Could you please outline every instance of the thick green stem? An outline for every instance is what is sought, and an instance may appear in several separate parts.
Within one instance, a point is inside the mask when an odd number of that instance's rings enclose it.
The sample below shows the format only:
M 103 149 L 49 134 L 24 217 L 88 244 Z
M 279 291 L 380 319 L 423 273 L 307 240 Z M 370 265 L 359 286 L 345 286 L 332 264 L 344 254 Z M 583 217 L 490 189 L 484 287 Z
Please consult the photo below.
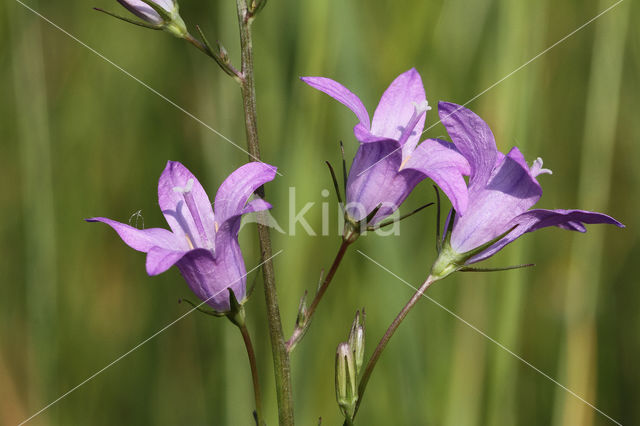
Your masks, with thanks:
M 343 240 L 338 252 L 330 269 L 326 277 L 320 286 L 310 306 L 305 314 L 304 325 L 296 327 L 290 338 L 286 343 L 287 350 L 290 352 L 294 349 L 296 345 L 304 336 L 310 324 L 311 319 L 320 301 L 328 288 L 345 254 L 347 249 L 351 242 Z
M 243 324 L 238 326 L 244 341 L 250 365 L 253 384 L 255 400 L 256 414 L 256 421 L 257 425 L 262 426 L 265 424 L 262 410 L 262 401 L 257 368 L 256 358 L 251 339 L 249 333 L 245 324 Z
M 286 346 L 282 327 L 276 290 L 274 268 L 271 260 L 272 256 L 271 240 L 268 227 L 258 224 L 258 234 L 261 248 L 262 266 L 268 323 L 273 357 L 279 419 L 281 425 L 294 425 L 292 393 L 289 356 Z M 241 44 L 241 86 L 243 101 L 248 151 L 252 161 L 260 158 L 260 153 L 257 123 L 255 84 L 253 74 L 253 59 L 251 30 L 252 16 L 248 9 L 247 0 L 236 0 Z M 264 187 L 257 190 L 258 196 L 265 197 Z
M 369 380 L 378 360 L 389 341 L 409 312 L 422 296 L 431 284 L 437 280 L 430 275 L 420 288 L 415 293 L 393 321 L 378 344 L 367 364 L 360 380 L 358 391 L 358 398 L 354 412 L 353 419 L 356 416 Z M 349 423 L 345 422 L 345 426 Z

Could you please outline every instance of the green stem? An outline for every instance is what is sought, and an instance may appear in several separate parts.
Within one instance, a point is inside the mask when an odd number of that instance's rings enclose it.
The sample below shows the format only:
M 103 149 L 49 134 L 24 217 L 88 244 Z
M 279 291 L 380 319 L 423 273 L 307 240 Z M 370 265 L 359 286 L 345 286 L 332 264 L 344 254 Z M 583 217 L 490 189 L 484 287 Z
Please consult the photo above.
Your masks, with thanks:
M 256 358 L 251 339 L 249 333 L 245 324 L 239 325 L 238 326 L 244 341 L 250 365 L 254 391 L 256 412 L 256 421 L 257 425 L 261 426 L 265 424 L 262 412 L 262 401 L 257 368 Z
M 304 336 L 310 324 L 313 315 L 320 301 L 327 290 L 343 258 L 350 243 L 350 241 L 343 241 L 328 273 L 318 290 L 312 302 L 305 315 L 304 324 L 300 327 L 296 327 L 296 328 L 287 342 L 286 345 L 288 352 L 292 352 L 296 345 Z
M 358 391 L 358 397 L 352 421 L 356 416 L 369 380 L 378 360 L 389 341 L 409 312 L 422 296 L 429 286 L 437 280 L 430 275 L 420 288 L 415 293 L 393 321 L 378 344 L 367 364 L 360 380 Z M 346 421 L 344 425 L 349 425 Z
M 289 356 L 285 343 L 278 304 L 274 269 L 272 259 L 272 249 L 269 228 L 264 225 L 258 224 L 258 233 L 261 250 L 263 278 L 268 322 L 273 358 L 279 418 L 281 425 L 294 425 L 292 392 Z M 252 17 L 248 9 L 247 0 L 236 0 L 241 44 L 241 87 L 243 102 L 248 150 L 251 160 L 260 159 L 260 153 L 257 123 L 255 84 L 253 74 L 253 58 L 251 28 Z M 264 188 L 260 187 L 257 192 L 259 196 L 264 198 L 265 194 Z

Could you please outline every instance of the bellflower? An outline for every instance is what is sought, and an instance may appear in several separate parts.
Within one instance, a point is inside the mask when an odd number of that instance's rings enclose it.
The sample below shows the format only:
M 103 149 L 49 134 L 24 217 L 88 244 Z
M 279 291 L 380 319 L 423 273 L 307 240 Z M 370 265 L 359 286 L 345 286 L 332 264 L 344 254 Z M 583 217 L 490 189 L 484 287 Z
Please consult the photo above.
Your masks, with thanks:
M 159 29 L 163 29 L 177 37 L 184 38 L 188 33 L 186 26 L 179 13 L 179 8 L 177 0 L 150 0 L 146 1 L 138 0 L 117 0 L 120 4 L 132 13 L 150 25 L 147 25 Z M 156 5 L 156 8 L 152 7 L 150 4 Z
M 469 162 L 471 170 L 468 189 L 468 205 L 465 212 L 456 212 L 452 225 L 449 217 L 450 237 L 434 266 L 434 274 L 443 276 L 460 268 L 488 258 L 524 234 L 546 227 L 552 226 L 575 231 L 586 232 L 585 224 L 605 223 L 623 227 L 621 223 L 611 217 L 601 213 L 581 210 L 557 210 L 531 209 L 541 197 L 542 189 L 536 178 L 541 174 L 551 174 L 550 170 L 542 168 L 542 159 L 537 158 L 530 167 L 516 146 L 506 156 L 498 151 L 491 129 L 479 116 L 464 107 L 451 103 L 439 102 L 440 117 L 457 149 Z
M 418 145 L 424 127 L 426 112 L 432 108 L 428 104 L 420 75 L 415 69 L 410 69 L 397 77 L 385 91 L 376 109 L 372 120 L 360 99 L 344 86 L 330 79 L 321 77 L 302 77 L 305 83 L 327 94 L 352 110 L 360 122 L 354 128 L 354 133 L 360 144 L 348 175 L 346 191 L 346 212 L 353 221 L 365 219 L 377 206 L 382 205 L 369 224 L 373 225 L 394 212 L 419 182 L 428 177 L 437 183 L 447 195 L 457 210 L 464 211 L 467 205 L 466 185 L 463 176 L 469 174 L 469 164 L 450 142 L 434 139 L 429 139 Z
M 112 227 L 127 245 L 136 250 L 147 253 L 146 264 L 147 273 L 151 276 L 157 275 L 176 265 L 193 292 L 217 311 L 228 311 L 230 307 L 230 297 L 227 288 L 231 288 L 236 299 L 242 303 L 246 296 L 246 271 L 237 236 L 243 214 L 271 209 L 271 205 L 259 198 L 247 202 L 257 188 L 275 177 L 276 167 L 258 162 L 249 163 L 234 171 L 222 184 L 218 190 L 213 207 L 205 191 L 194 175 L 180 163 L 169 161 L 159 180 L 158 189 L 159 205 L 172 231 L 160 228 L 140 229 L 103 217 L 86 219 L 90 222 L 102 222 Z

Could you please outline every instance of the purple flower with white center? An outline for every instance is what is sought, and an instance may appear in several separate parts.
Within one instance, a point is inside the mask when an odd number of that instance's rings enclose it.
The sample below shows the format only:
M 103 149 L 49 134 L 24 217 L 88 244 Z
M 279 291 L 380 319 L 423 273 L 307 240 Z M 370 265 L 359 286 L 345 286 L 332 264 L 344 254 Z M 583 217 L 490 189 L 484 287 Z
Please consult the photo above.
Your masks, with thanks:
M 213 207 L 206 193 L 194 175 L 180 163 L 169 161 L 159 180 L 158 189 L 159 205 L 172 231 L 160 228 L 140 229 L 103 217 L 86 219 L 90 222 L 102 222 L 112 227 L 127 245 L 136 250 L 147 253 L 146 264 L 147 273 L 152 276 L 157 275 L 176 265 L 194 293 L 218 312 L 230 310 L 230 297 L 227 288 L 231 288 L 236 299 L 242 303 L 246 296 L 246 271 L 238 240 L 238 232 L 243 214 L 271 209 L 270 204 L 259 198 L 248 201 L 255 190 L 275 177 L 276 168 L 260 162 L 249 163 L 237 169 L 224 181 L 218 190 Z
M 526 233 L 550 226 L 582 232 L 586 232 L 585 224 L 604 223 L 624 227 L 620 222 L 602 213 L 580 210 L 555 210 L 531 209 L 541 197 L 542 190 L 536 176 L 552 171 L 542 168 L 542 160 L 538 157 L 530 167 L 516 146 L 506 156 L 498 151 L 493 135 L 487 124 L 473 112 L 461 106 L 451 103 L 439 102 L 439 115 L 457 149 L 469 162 L 471 169 L 468 191 L 468 206 L 465 212 L 456 211 L 449 239 L 434 266 L 435 275 L 446 275 L 460 268 L 483 260 L 495 254 L 505 246 Z M 448 219 L 447 228 L 451 226 Z
M 382 205 L 369 224 L 373 225 L 394 212 L 418 183 L 427 177 L 437 183 L 448 196 L 456 210 L 464 211 L 467 206 L 466 186 L 463 175 L 469 175 L 469 165 L 452 143 L 431 138 L 418 145 L 424 127 L 426 112 L 431 109 L 428 104 L 420 75 L 414 68 L 398 76 L 384 92 L 371 121 L 366 109 L 358 97 L 339 83 L 325 77 L 301 77 L 305 83 L 327 94 L 352 110 L 360 122 L 353 128 L 360 145 L 349 172 L 346 191 L 346 212 L 353 221 L 364 220 L 377 206 Z

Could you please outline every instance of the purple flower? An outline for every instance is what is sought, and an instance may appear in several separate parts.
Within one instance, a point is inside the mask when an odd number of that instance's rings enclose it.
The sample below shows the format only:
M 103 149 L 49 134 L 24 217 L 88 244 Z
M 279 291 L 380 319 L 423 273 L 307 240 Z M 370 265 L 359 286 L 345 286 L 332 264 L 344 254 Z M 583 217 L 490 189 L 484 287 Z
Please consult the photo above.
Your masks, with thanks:
M 429 139 L 418 145 L 424 127 L 426 112 L 431 109 L 426 99 L 421 77 L 414 68 L 397 77 L 383 94 L 371 122 L 366 109 L 358 97 L 342 85 L 330 79 L 321 77 L 302 77 L 304 82 L 336 99 L 354 112 L 360 122 L 353 128 L 360 145 L 349 172 L 346 191 L 347 213 L 353 221 L 359 221 L 365 218 L 378 206 L 383 205 L 369 224 L 374 224 L 395 211 L 419 182 L 428 177 L 437 183 L 450 199 L 456 210 L 465 211 L 467 204 L 466 187 L 463 175 L 469 175 L 469 165 L 450 142 L 434 139 Z
M 144 21 L 145 23 L 133 21 L 128 18 L 118 16 L 118 15 L 98 9 L 110 15 L 125 21 L 145 27 L 156 29 L 161 29 L 179 38 L 183 38 L 188 39 L 190 36 L 184 22 L 179 13 L 179 6 L 177 0 L 116 0 L 132 13 Z
M 159 25 L 163 24 L 164 20 L 151 6 L 140 0 L 117 0 L 118 2 L 132 13 L 147 22 L 152 24 Z M 168 14 L 172 14 L 175 10 L 177 13 L 177 4 L 174 4 L 174 0 L 152 0 L 152 2 L 164 9 Z
M 252 162 L 237 169 L 222 183 L 215 197 L 215 213 L 208 196 L 195 176 L 179 162 L 169 161 L 159 180 L 158 189 L 159 205 L 172 231 L 160 228 L 140 229 L 102 217 L 86 219 L 90 222 L 102 222 L 112 227 L 127 245 L 136 250 L 147 253 L 146 264 L 147 273 L 152 276 L 164 272 L 175 264 L 178 268 L 194 293 L 217 311 L 227 311 L 231 307 L 227 287 L 232 289 L 237 300 L 242 302 L 246 295 L 246 271 L 238 240 L 238 234 L 242 215 L 272 208 L 270 204 L 259 198 L 247 202 L 257 188 L 275 177 L 276 168 L 260 162 Z
M 457 149 L 469 162 L 471 169 L 468 191 L 468 206 L 466 211 L 456 213 L 449 241 L 450 252 L 443 256 L 453 258 L 457 266 L 472 264 L 492 256 L 505 246 L 526 233 L 550 226 L 582 232 L 586 232 L 585 224 L 604 223 L 624 227 L 621 223 L 611 217 L 601 213 L 579 210 L 553 210 L 531 209 L 541 197 L 542 191 L 536 176 L 552 171 L 542 168 L 542 160 L 538 157 L 530 167 L 516 146 L 506 156 L 498 151 L 492 132 L 484 121 L 470 110 L 452 103 L 439 102 L 439 115 Z

